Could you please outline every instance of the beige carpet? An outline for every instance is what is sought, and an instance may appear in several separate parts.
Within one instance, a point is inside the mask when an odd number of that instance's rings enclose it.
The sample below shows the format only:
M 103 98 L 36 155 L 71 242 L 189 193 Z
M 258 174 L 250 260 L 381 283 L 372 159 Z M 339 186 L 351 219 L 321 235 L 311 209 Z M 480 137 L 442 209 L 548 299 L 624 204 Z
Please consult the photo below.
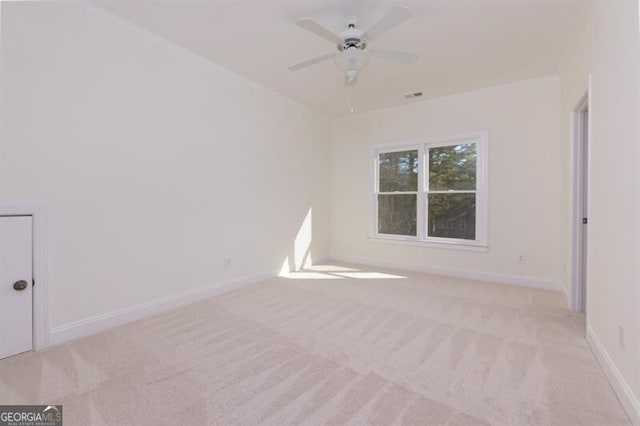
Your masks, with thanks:
M 25 354 L 0 361 L 0 403 L 63 403 L 65 425 L 158 425 L 253 424 L 294 425 L 347 424 L 476 425 L 628 425 L 628 420 L 583 337 L 584 317 L 566 310 L 561 296 L 557 293 L 425 275 L 358 268 L 323 266 L 285 278 L 274 279 L 208 301 L 36 353 Z

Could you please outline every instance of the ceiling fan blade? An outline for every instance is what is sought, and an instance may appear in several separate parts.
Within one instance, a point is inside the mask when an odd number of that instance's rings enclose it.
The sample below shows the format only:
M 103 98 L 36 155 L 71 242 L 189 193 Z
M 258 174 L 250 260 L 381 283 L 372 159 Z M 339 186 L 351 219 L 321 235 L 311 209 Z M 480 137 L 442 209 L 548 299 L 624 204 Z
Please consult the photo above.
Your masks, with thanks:
M 369 40 L 372 40 L 378 37 L 384 33 L 392 29 L 410 17 L 412 13 L 405 7 L 401 6 L 397 6 L 392 9 L 379 21 L 363 34 L 363 37 Z
M 320 56 L 300 63 L 289 67 L 287 68 L 291 71 L 296 71 L 303 68 L 313 65 L 317 63 L 331 59 L 335 58 L 335 54 L 325 54 L 327 55 Z
M 371 56 L 389 61 L 398 63 L 407 64 L 417 61 L 418 56 L 414 54 L 404 52 L 380 49 L 370 49 Z
M 316 22 L 308 18 L 304 18 L 297 21 L 297 25 L 327 40 L 331 42 L 336 45 L 340 45 L 344 42 L 341 37 L 322 26 Z

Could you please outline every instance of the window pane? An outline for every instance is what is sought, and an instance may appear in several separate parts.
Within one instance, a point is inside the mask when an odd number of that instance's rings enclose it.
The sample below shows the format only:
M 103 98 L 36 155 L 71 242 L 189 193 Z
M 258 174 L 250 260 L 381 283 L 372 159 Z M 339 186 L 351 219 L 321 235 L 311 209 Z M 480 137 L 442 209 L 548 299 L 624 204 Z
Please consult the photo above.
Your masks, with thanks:
M 458 190 L 476 190 L 476 162 L 477 156 L 476 143 L 470 144 L 456 145 L 433 148 L 429 148 L 429 191 L 435 191 Z
M 383 153 L 379 154 L 379 192 L 394 192 L 399 191 L 404 192 L 417 191 L 418 159 L 418 150 L 387 153 Z
M 438 237 L 471 240 L 475 240 L 476 200 L 476 194 L 428 194 L 428 235 L 432 237 Z
M 378 233 L 386 234 L 412 236 L 416 236 L 417 222 L 416 216 L 417 214 L 417 195 L 403 194 L 397 195 L 378 195 Z

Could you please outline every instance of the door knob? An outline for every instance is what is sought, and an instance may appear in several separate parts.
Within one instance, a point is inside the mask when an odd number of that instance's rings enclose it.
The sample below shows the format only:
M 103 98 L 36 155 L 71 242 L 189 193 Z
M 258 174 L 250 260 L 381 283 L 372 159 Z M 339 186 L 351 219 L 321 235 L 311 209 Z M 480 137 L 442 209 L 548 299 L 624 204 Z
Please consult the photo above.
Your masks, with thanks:
M 28 284 L 26 281 L 22 280 L 18 281 L 13 284 L 13 288 L 17 291 L 21 291 L 27 288 Z

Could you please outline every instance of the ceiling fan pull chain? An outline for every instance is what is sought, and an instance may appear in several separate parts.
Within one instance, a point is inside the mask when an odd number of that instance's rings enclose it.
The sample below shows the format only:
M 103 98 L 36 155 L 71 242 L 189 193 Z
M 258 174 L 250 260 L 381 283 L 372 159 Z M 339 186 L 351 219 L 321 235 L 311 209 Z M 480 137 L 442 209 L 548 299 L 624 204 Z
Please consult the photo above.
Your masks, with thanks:
M 349 87 L 349 94 L 350 112 L 352 113 L 356 110 L 354 109 L 353 96 L 353 85 L 352 85 L 350 86 Z

